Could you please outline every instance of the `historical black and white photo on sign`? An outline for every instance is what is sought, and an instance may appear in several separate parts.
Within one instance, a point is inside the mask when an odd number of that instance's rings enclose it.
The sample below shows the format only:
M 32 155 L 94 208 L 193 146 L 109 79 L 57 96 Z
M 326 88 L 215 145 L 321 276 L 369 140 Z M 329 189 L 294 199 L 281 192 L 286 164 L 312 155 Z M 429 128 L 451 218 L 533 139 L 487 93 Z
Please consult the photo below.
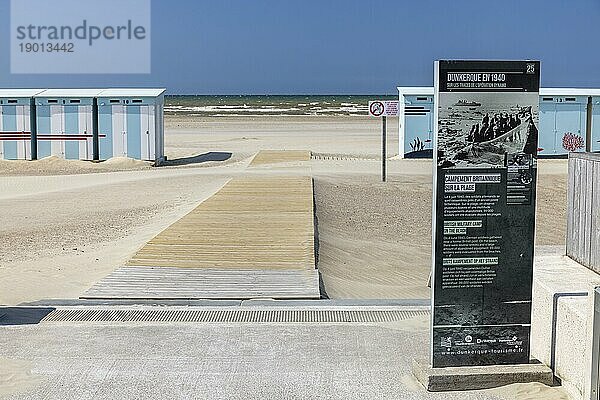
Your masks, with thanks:
M 505 167 L 505 154 L 522 154 L 535 155 L 537 151 L 538 119 L 538 93 L 509 92 L 505 93 L 491 92 L 446 92 L 439 100 L 438 141 L 438 167 Z

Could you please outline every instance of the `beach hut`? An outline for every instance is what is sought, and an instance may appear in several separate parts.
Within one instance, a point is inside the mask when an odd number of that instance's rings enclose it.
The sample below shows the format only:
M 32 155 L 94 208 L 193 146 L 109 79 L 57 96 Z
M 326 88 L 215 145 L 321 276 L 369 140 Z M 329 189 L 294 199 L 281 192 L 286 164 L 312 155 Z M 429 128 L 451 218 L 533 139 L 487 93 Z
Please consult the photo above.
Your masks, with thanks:
M 99 156 L 101 160 L 113 157 L 128 157 L 136 159 L 147 160 L 160 164 L 164 159 L 164 122 L 163 118 L 164 96 L 165 89 L 105 89 L 98 97 Z
M 37 158 L 43 158 L 51 155 L 67 159 L 78 159 L 89 160 L 93 159 L 93 142 L 94 132 L 93 121 L 95 97 L 101 93 L 102 89 L 48 89 L 35 96 L 37 128 Z
M 399 153 L 406 158 L 431 158 L 433 150 L 433 88 L 429 87 L 404 87 L 399 89 L 399 139 L 400 146 Z
M 545 88 L 540 88 L 538 153 L 539 157 L 549 157 L 564 156 L 571 152 L 585 152 L 588 145 L 588 103 L 594 93 L 600 93 L 597 89 L 546 88 Z
M 566 157 L 569 152 L 576 151 L 600 151 L 600 89 L 552 88 L 540 88 L 540 94 L 538 153 L 539 157 Z M 399 155 L 404 158 L 419 157 L 432 157 L 433 135 L 432 129 L 433 125 L 433 87 L 398 87 L 399 97 Z
M 0 159 L 31 159 L 31 130 L 32 106 L 32 97 L 44 90 L 40 89 L 0 89 Z
M 589 151 L 600 152 L 600 91 L 592 96 L 590 104 L 591 110 L 591 129 L 589 143 L 590 147 Z

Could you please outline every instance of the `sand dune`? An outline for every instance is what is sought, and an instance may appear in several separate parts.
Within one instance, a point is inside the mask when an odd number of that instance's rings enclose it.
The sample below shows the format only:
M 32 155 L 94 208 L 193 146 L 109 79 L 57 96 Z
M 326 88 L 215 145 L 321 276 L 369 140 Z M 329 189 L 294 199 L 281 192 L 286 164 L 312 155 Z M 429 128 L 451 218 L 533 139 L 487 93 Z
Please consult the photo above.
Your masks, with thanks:
M 380 182 L 377 175 L 354 175 L 335 178 L 315 178 L 316 211 L 319 240 L 319 266 L 328 296 L 335 298 L 429 298 L 429 291 L 426 286 L 430 263 L 430 227 L 425 222 L 431 213 L 431 184 L 425 179 L 398 177 L 387 183 Z
M 33 162 L 24 160 L 0 160 L 0 176 L 21 176 L 25 175 L 41 176 L 54 175 L 77 174 L 85 174 L 97 172 L 109 172 L 131 170 L 147 170 L 152 168 L 152 163 L 123 157 L 117 157 L 101 162 L 94 162 L 82 160 L 67 160 L 54 156 L 49 156 Z
M 429 290 L 426 285 L 431 265 L 431 162 L 424 160 L 409 160 L 393 161 L 389 163 L 390 174 L 386 183 L 380 181 L 379 163 L 375 161 L 348 161 L 324 160 L 314 165 L 316 208 L 319 238 L 319 269 L 322 274 L 327 295 L 334 298 L 429 298 Z M 536 243 L 540 245 L 564 245 L 566 226 L 566 160 L 541 160 L 539 169 L 538 204 Z
M 177 177 L 171 175 L 150 177 L 146 171 L 138 171 L 133 174 L 128 173 L 127 178 L 116 176 L 114 184 L 107 180 L 105 174 L 81 175 L 87 179 L 85 187 L 75 178 L 72 187 L 67 180 L 58 180 L 64 186 L 37 193 L 17 191 L 18 197 L 0 199 L 0 279 L 7 290 L 0 291 L 0 303 L 11 304 L 48 298 L 75 298 L 93 283 L 123 264 L 128 257 L 159 231 L 188 212 L 203 200 L 219 189 L 231 176 L 227 174 L 187 174 Z

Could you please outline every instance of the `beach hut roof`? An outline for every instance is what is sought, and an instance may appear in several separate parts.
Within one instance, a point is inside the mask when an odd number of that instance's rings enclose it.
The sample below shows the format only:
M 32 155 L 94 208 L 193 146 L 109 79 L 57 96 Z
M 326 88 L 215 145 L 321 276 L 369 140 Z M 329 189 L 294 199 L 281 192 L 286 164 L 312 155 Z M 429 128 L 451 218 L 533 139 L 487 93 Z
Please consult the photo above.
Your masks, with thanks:
M 34 96 L 37 97 L 97 97 L 101 93 L 103 89 L 47 89 Z
M 600 89 L 594 88 L 540 88 L 539 94 L 543 96 L 600 96 Z M 397 87 L 398 92 L 402 95 L 434 95 L 434 87 Z
M 39 93 L 44 91 L 44 89 L 0 89 L 0 97 L 5 98 L 11 97 L 14 98 L 29 98 L 34 96 Z
M 161 95 L 165 92 L 166 88 L 110 88 L 102 91 L 99 96 L 104 97 L 157 97 Z
M 432 87 L 397 87 L 398 92 L 403 95 L 433 95 L 434 93 L 434 88 Z
M 584 88 L 540 88 L 540 95 L 547 96 L 600 96 L 600 89 Z

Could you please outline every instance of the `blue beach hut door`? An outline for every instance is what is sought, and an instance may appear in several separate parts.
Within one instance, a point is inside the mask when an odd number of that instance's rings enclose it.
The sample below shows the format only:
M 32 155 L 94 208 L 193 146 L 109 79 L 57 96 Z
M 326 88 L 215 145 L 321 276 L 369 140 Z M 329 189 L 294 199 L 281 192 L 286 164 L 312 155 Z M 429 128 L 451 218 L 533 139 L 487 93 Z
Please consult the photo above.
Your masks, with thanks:
M 125 106 L 121 105 L 115 105 L 111 107 L 113 116 L 112 120 L 113 144 L 113 156 L 122 157 L 127 157 L 127 147 L 126 116 L 126 110 Z
M 30 159 L 30 145 L 31 147 L 30 134 L 29 106 L 21 105 L 11 105 L 7 106 L 0 106 L 0 159 Z
M 154 125 L 154 106 L 147 105 L 135 106 L 130 105 L 126 107 L 127 111 L 126 122 L 126 151 L 127 157 L 144 160 L 154 160 L 155 138 Z
M 558 154 L 565 154 L 572 151 L 585 151 L 585 120 L 583 120 L 585 113 L 585 108 L 582 104 L 557 103 L 555 146 Z M 581 141 L 577 143 L 574 139 L 568 140 L 570 138 L 577 138 Z
M 147 105 L 149 106 L 140 106 L 140 122 L 141 126 L 140 133 L 140 158 L 144 160 L 154 160 L 155 148 L 155 140 L 154 117 L 154 106 Z
M 141 152 L 142 131 L 144 127 L 142 125 L 142 113 L 146 107 L 140 106 L 127 106 L 127 122 L 126 126 L 127 134 L 127 157 L 138 159 L 142 159 L 141 155 L 142 151 Z
M 50 131 L 50 135 L 52 135 L 51 146 L 51 155 L 57 156 L 65 159 L 65 140 L 60 136 L 64 136 L 64 116 L 63 111 L 61 106 L 51 106 L 50 109 L 51 114 Z
M 100 101 L 99 110 L 100 159 L 106 159 L 112 157 L 127 157 L 142 160 L 155 160 L 156 137 L 155 118 L 155 105 L 141 104 L 133 104 L 129 102 L 144 101 L 136 99 L 109 99 Z
M 592 135 L 590 147 L 590 150 L 594 152 L 600 151 L 600 106 L 598 103 L 597 98 L 595 98 L 592 110 L 592 122 L 591 126 L 592 130 Z

